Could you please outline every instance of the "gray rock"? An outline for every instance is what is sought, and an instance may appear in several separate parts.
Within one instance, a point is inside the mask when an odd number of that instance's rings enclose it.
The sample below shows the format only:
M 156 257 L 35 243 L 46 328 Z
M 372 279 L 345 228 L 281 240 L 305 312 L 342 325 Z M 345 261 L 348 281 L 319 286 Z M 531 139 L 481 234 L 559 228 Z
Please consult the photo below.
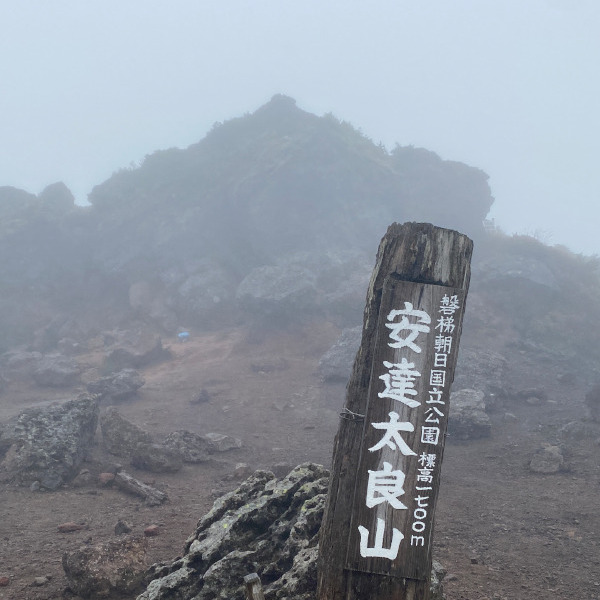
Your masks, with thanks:
M 158 444 L 144 443 L 139 443 L 136 447 L 131 456 L 131 464 L 136 468 L 157 473 L 168 472 L 176 472 L 180 470 L 183 465 L 182 455 L 177 451 Z
M 142 330 L 140 331 L 118 331 L 105 334 L 105 338 L 113 341 L 104 359 L 104 370 L 110 372 L 116 372 L 131 368 L 135 369 L 169 359 L 172 354 L 163 347 L 160 336 Z
M 181 456 L 184 462 L 193 463 L 204 462 L 209 460 L 209 449 L 212 453 L 212 443 L 204 437 L 191 431 L 183 430 L 179 430 L 169 434 L 163 442 L 164 446 L 178 452 Z
M 30 352 L 19 350 L 4 353 L 0 358 L 0 367 L 7 378 L 11 380 L 25 381 L 31 379 L 35 370 L 42 360 L 43 356 L 40 352 Z
M 117 456 L 126 457 L 130 457 L 136 449 L 139 444 L 151 444 L 153 441 L 151 435 L 141 428 L 125 419 L 116 409 L 111 407 L 101 414 L 100 419 L 100 425 L 104 444 L 108 452 Z
M 144 500 L 147 505 L 152 506 L 157 506 L 168 500 L 167 494 L 136 479 L 121 469 L 114 477 L 113 484 L 119 489 L 126 493 L 140 497 Z
M 357 327 L 344 329 L 336 342 L 321 358 L 319 362 L 319 371 L 325 382 L 347 382 L 351 374 L 355 358 L 361 342 L 362 332 L 362 327 Z
M 0 466 L 0 472 L 3 478 L 28 486 L 37 480 L 42 489 L 55 490 L 76 476 L 93 443 L 98 419 L 98 404 L 95 398 L 84 394 L 57 406 L 30 409 L 19 415 L 7 437 L 12 441 Z
M 317 292 L 315 286 L 316 278 L 313 272 L 296 265 L 282 265 L 280 266 L 264 266 L 253 269 L 242 281 L 238 287 L 236 295 L 237 302 L 243 310 L 255 316 L 279 319 L 288 319 L 297 321 L 298 317 L 314 310 Z
M 489 417 L 485 411 L 484 394 L 481 390 L 467 389 L 462 389 L 451 394 L 448 428 L 448 432 L 452 439 L 467 440 L 488 437 L 491 435 L 491 425 Z
M 484 391 L 486 406 L 491 409 L 509 395 L 506 386 L 506 369 L 507 361 L 502 355 L 485 348 L 460 348 L 453 385 L 454 390 L 467 389 L 476 389 Z
M 125 369 L 118 372 L 89 383 L 86 388 L 91 393 L 100 395 L 102 400 L 113 401 L 121 401 L 130 398 L 136 394 L 138 389 L 144 385 L 145 381 L 138 371 L 131 369 Z
M 600 439 L 600 423 L 594 422 L 588 422 L 574 421 L 566 424 L 560 428 L 558 432 L 561 437 L 567 439 L 577 441 L 595 439 Z
M 147 540 L 142 536 L 124 539 L 114 540 L 104 544 L 93 546 L 84 546 L 75 551 L 63 553 L 62 564 L 70 589 L 81 598 L 91 599 L 131 597 L 142 589 L 146 570 L 146 555 L 148 544 Z
M 294 468 L 285 478 L 277 479 L 267 471 L 256 471 L 234 491 L 216 500 L 211 510 L 198 522 L 196 530 L 186 543 L 183 556 L 172 563 L 152 565 L 148 575 L 152 580 L 137 600 L 217 600 L 240 600 L 244 599 L 243 578 L 253 572 L 260 572 L 266 597 L 270 600 L 280 599 L 312 600 L 316 598 L 318 539 L 326 498 L 329 473 L 319 465 L 307 463 Z M 441 580 L 446 572 L 436 563 L 433 570 L 435 591 L 434 600 L 442 600 Z
M 530 462 L 529 467 L 532 472 L 542 474 L 553 474 L 565 469 L 565 461 L 560 447 L 547 444 L 535 453 Z
M 206 259 L 195 265 L 195 272 L 184 280 L 178 288 L 175 302 L 178 310 L 196 320 L 204 321 L 231 306 L 235 293 L 235 284 L 231 274 L 213 261 Z
M 79 381 L 80 369 L 76 361 L 72 358 L 57 354 L 49 354 L 44 356 L 38 364 L 33 372 L 33 377 L 36 383 L 41 386 L 54 387 L 67 387 L 73 385 Z
M 208 445 L 207 449 L 209 453 L 224 452 L 233 449 L 237 449 L 242 447 L 243 443 L 239 438 L 223 434 L 212 432 L 199 436 L 206 441 Z

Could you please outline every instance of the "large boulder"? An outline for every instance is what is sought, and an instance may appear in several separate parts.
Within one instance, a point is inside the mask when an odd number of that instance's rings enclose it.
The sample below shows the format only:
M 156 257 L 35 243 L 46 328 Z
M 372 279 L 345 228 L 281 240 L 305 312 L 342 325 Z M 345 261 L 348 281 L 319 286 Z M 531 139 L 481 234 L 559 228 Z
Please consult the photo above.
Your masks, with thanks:
M 296 321 L 303 316 L 314 311 L 317 291 L 315 286 L 316 276 L 312 271 L 297 265 L 271 265 L 255 268 L 244 278 L 238 287 L 236 296 L 238 304 L 246 312 L 257 317 L 274 319 L 279 323 L 284 320 Z
M 152 580 L 137 600 L 213 600 L 217 598 L 240 600 L 244 598 L 243 577 L 253 572 L 258 572 L 265 587 L 265 598 L 273 599 L 316 600 L 318 539 L 326 498 L 329 474 L 322 466 L 306 463 L 295 468 L 285 478 L 277 479 L 271 472 L 257 471 L 234 491 L 216 500 L 211 511 L 201 518 L 194 533 L 186 542 L 183 556 L 171 563 L 153 565 L 148 573 Z M 445 572 L 436 563 L 435 593 L 432 598 L 442 600 L 441 580 Z
M 173 450 L 180 454 L 184 462 L 191 463 L 205 462 L 209 460 L 209 452 L 213 452 L 213 445 L 210 440 L 205 437 L 193 432 L 185 430 L 178 430 L 169 434 L 165 439 L 163 443 L 164 446 Z
M 83 394 L 76 399 L 45 408 L 35 408 L 25 411 L 14 421 L 9 433 L 4 436 L 4 447 L 10 442 L 0 467 L 1 478 L 25 485 L 38 481 L 42 489 L 55 490 L 76 476 L 93 443 L 99 412 L 97 398 Z
M 529 467 L 532 472 L 540 474 L 552 474 L 557 473 L 565 469 L 565 461 L 562 450 L 559 446 L 548 444 L 543 444 L 541 448 L 534 454 L 529 463 Z
M 78 382 L 80 373 L 80 368 L 76 361 L 72 358 L 58 354 L 48 354 L 43 357 L 36 367 L 33 373 L 33 378 L 38 385 L 45 387 L 67 387 L 73 385 Z
M 131 458 L 131 464 L 136 468 L 157 473 L 179 471 L 183 465 L 183 461 L 182 454 L 178 451 L 159 444 L 139 443 L 133 452 Z
M 115 373 L 89 383 L 87 386 L 89 392 L 100 396 L 102 400 L 111 401 L 121 401 L 130 398 L 136 394 L 138 389 L 144 385 L 145 381 L 138 371 L 131 369 L 124 369 Z
M 105 334 L 105 339 L 112 341 L 104 360 L 104 368 L 106 372 L 114 372 L 129 368 L 137 369 L 154 363 L 169 359 L 171 355 L 168 349 L 164 348 L 160 336 L 143 330 L 137 331 L 119 331 Z
M 111 598 L 130 598 L 137 592 L 141 591 L 146 569 L 146 555 L 148 544 L 146 537 L 131 537 L 107 542 L 103 544 L 91 546 L 83 546 L 74 551 L 63 553 L 62 564 L 70 590 L 82 598 L 93 600 Z
M 362 327 L 357 327 L 344 329 L 336 342 L 321 358 L 319 362 L 319 372 L 325 382 L 346 382 L 349 380 L 356 355 L 361 343 Z
M 108 452 L 117 456 L 124 457 L 130 457 L 136 450 L 139 444 L 151 444 L 153 440 L 151 435 L 143 429 L 124 418 L 115 408 L 111 407 L 100 415 L 100 425 L 104 444 Z
M 33 376 L 34 372 L 39 365 L 43 358 L 42 353 L 35 351 L 14 350 L 6 352 L 0 356 L 0 367 L 5 375 L 9 380 L 14 380 L 23 381 L 30 380 Z
M 463 389 L 452 393 L 451 396 L 448 428 L 448 432 L 452 439 L 467 440 L 488 437 L 491 435 L 491 425 L 489 417 L 485 411 L 484 393 L 480 390 L 468 389 Z

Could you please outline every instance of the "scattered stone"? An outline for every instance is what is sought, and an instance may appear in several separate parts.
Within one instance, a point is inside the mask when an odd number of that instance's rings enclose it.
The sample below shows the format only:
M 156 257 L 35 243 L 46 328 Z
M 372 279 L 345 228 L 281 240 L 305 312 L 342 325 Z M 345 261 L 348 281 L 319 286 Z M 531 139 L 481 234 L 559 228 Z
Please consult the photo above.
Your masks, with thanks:
M 93 546 L 84 546 L 72 552 L 66 552 L 62 558 L 62 565 L 71 591 L 83 598 L 92 600 L 110 598 L 132 597 L 142 589 L 146 566 L 146 560 L 147 542 L 145 537 L 136 537 L 110 541 L 104 544 Z
M 161 504 L 168 499 L 167 494 L 136 479 L 124 471 L 120 471 L 115 475 L 114 482 L 118 488 L 127 493 L 138 496 L 144 499 L 145 503 L 150 506 L 156 506 Z
M 234 478 L 239 479 L 244 479 L 248 477 L 252 473 L 253 469 L 249 465 L 245 463 L 236 463 L 233 474 Z
M 148 444 L 152 443 L 152 436 L 147 432 L 141 428 L 125 419 L 115 408 L 111 407 L 104 412 L 100 417 L 100 425 L 104 444 L 108 452 L 115 455 L 125 457 L 131 456 L 139 444 Z
M 39 352 L 30 352 L 19 350 L 6 352 L 0 356 L 0 366 L 3 372 L 10 380 L 27 381 L 32 377 L 35 370 L 42 361 L 43 355 Z
M 548 395 L 544 388 L 528 388 L 520 391 L 515 394 L 516 400 L 523 400 L 531 404 L 535 404 L 548 401 Z M 531 400 L 535 400 L 532 403 Z
M 79 524 L 74 522 L 65 522 L 67 523 L 60 524 L 57 528 L 60 533 L 71 533 L 76 531 L 80 531 L 84 529 L 84 525 Z
M 0 587 L 5 587 L 9 585 L 10 584 L 10 580 L 8 577 L 2 576 L 4 577 L 0 577 Z
M 29 488 L 31 492 L 35 492 L 40 491 L 41 488 L 40 483 L 39 481 L 33 481 L 29 487 Z
M 99 412 L 97 400 L 89 395 L 83 394 L 76 399 L 45 408 L 32 408 L 20 414 L 15 421 L 12 433 L 12 443 L 0 465 L 0 475 L 2 479 L 28 486 L 37 481 L 42 489 L 55 490 L 76 476 L 93 443 Z
M 357 327 L 344 329 L 335 344 L 323 355 L 319 361 L 319 372 L 324 381 L 329 383 L 338 382 L 346 382 L 349 380 L 356 355 L 361 343 L 362 331 L 362 327 Z
M 33 372 L 33 378 L 38 385 L 45 387 L 66 387 L 71 386 L 77 383 L 80 375 L 80 369 L 77 363 L 74 359 L 58 354 L 48 354 L 43 357 Z
M 237 438 L 228 435 L 216 433 L 208 433 L 202 436 L 208 443 L 208 452 L 211 453 L 228 451 L 228 450 L 241 448 L 243 444 L 241 440 Z
M 565 461 L 560 447 L 547 444 L 535 453 L 529 464 L 529 467 L 532 472 L 543 474 L 550 474 L 557 473 L 565 468 Z
M 160 532 L 159 529 L 158 525 L 150 525 L 144 529 L 144 535 L 147 537 L 151 537 L 158 536 Z
M 121 519 L 119 519 L 114 528 L 114 531 L 115 535 L 121 535 L 129 533 L 132 531 L 132 526 L 127 522 Z
M 491 434 L 491 425 L 489 417 L 485 411 L 484 394 L 482 391 L 470 389 L 463 389 L 451 394 L 448 428 L 448 432 L 452 439 L 467 440 L 489 437 Z
M 177 472 L 182 468 L 183 464 L 182 455 L 176 450 L 157 444 L 151 444 L 139 443 L 131 456 L 131 465 L 139 469 L 157 473 L 168 472 Z
M 114 473 L 110 473 L 104 472 L 105 473 L 100 473 L 98 476 L 98 484 L 103 487 L 106 487 L 112 484 L 115 478 L 115 474 Z
M 202 388 L 198 393 L 194 394 L 190 400 L 190 404 L 199 404 L 206 403 L 210 401 L 210 394 L 206 388 Z
M 47 577 L 43 576 L 37 576 L 39 577 L 35 577 L 32 583 L 32 585 L 36 587 L 40 587 L 46 585 L 49 581 Z
M 71 484 L 75 487 L 83 487 L 90 484 L 91 480 L 92 480 L 92 476 L 88 469 L 82 469 L 76 477 L 72 480 Z
M 209 460 L 209 452 L 211 447 L 211 443 L 206 437 L 187 430 L 179 430 L 169 434 L 163 442 L 163 446 L 172 449 L 180 454 L 184 462 L 193 463 L 204 462 Z
M 122 401 L 130 398 L 136 395 L 139 388 L 143 386 L 145 381 L 138 371 L 131 369 L 124 369 L 118 372 L 89 383 L 86 388 L 91 393 L 100 395 L 102 400 L 112 402 Z

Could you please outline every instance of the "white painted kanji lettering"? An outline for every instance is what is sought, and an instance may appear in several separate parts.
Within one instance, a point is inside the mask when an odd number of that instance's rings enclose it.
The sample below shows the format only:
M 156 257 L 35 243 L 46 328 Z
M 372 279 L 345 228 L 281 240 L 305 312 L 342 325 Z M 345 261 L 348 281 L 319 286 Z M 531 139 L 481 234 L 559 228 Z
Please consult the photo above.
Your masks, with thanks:
M 435 353 L 434 358 L 434 366 L 437 367 L 446 367 L 447 363 L 448 355 L 444 353 Z
M 399 415 L 395 412 L 389 412 L 390 422 L 374 423 L 370 424 L 377 429 L 385 430 L 385 434 L 380 441 L 369 449 L 370 452 L 374 452 L 386 446 L 393 450 L 398 449 L 405 456 L 412 456 L 416 454 L 401 437 L 400 432 L 403 431 L 413 432 L 414 428 L 413 424 L 409 422 L 399 422 Z
M 450 336 L 446 336 L 439 334 L 435 336 L 434 347 L 436 352 L 443 352 L 449 354 L 451 351 L 453 338 Z
M 440 302 L 440 307 L 439 312 L 445 315 L 451 315 L 455 313 L 460 308 L 459 304 L 458 295 L 453 295 L 449 297 L 448 295 L 444 295 Z
M 443 316 L 438 319 L 435 329 L 439 329 L 441 333 L 453 333 L 455 328 L 453 316 Z
M 445 380 L 446 374 L 445 370 L 432 370 L 430 374 L 430 385 L 435 386 L 445 386 Z
M 430 453 L 423 453 L 419 456 L 418 461 L 422 467 L 433 468 L 435 467 L 436 459 L 436 454 Z
M 392 470 L 392 465 L 387 462 L 383 462 L 383 470 L 379 471 L 369 470 L 369 477 L 368 481 L 366 503 L 367 507 L 371 508 L 382 503 L 387 502 L 395 509 L 408 509 L 397 497 L 404 495 L 403 485 L 405 480 L 405 474 L 400 470 Z
M 385 519 L 377 518 L 377 528 L 375 534 L 375 546 L 369 547 L 369 531 L 363 526 L 358 527 L 360 535 L 360 553 L 362 557 L 377 557 L 386 558 L 392 561 L 397 557 L 401 541 L 405 536 L 397 529 L 393 527 L 392 534 L 392 540 L 389 548 L 383 548 L 383 541 L 385 530 Z
M 439 427 L 429 427 L 421 426 L 421 443 L 434 444 L 434 445 L 438 444 L 440 431 Z
M 437 387 L 433 387 L 429 392 L 429 400 L 426 401 L 426 404 L 440 404 L 445 405 L 445 402 L 441 400 L 443 394 L 443 390 L 439 390 Z
M 386 319 L 390 322 L 384 325 L 391 330 L 389 336 L 394 341 L 388 342 L 388 346 L 395 348 L 400 348 L 407 347 L 417 353 L 421 353 L 421 349 L 415 342 L 420 333 L 429 333 L 430 329 L 431 318 L 427 312 L 413 308 L 412 303 L 406 301 L 404 310 L 391 310 Z M 399 322 L 393 322 L 398 315 L 402 317 Z M 409 317 L 415 317 L 417 322 L 410 322 Z M 404 332 L 408 332 L 404 337 L 400 334 Z
M 386 386 L 383 392 L 378 393 L 378 398 L 389 398 L 403 403 L 411 408 L 420 406 L 420 402 L 408 397 L 417 395 L 414 382 L 416 378 L 422 376 L 418 371 L 414 370 L 414 363 L 410 363 L 403 357 L 400 363 L 391 363 L 385 360 L 383 364 L 390 371 L 378 378 L 383 380 Z

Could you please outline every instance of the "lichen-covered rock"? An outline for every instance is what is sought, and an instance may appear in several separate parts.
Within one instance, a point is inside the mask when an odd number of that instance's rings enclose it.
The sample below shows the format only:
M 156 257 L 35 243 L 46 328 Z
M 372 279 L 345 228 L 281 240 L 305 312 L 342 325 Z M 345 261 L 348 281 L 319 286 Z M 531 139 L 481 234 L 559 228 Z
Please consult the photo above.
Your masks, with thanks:
M 89 383 L 86 388 L 91 393 L 100 395 L 102 400 L 113 401 L 121 401 L 129 398 L 135 395 L 138 389 L 144 385 L 145 381 L 139 372 L 133 369 L 124 369 L 110 375 Z
M 116 409 L 111 407 L 104 412 L 100 417 L 100 425 L 104 444 L 107 450 L 112 454 L 123 457 L 130 457 L 137 448 L 138 444 L 151 444 L 153 441 L 150 434 L 141 428 L 125 419 Z
M 319 362 L 319 371 L 325 382 L 347 382 L 350 376 L 356 354 L 360 346 L 362 333 L 362 326 L 343 330 L 339 338 L 336 342 L 321 358 Z
M 209 449 L 211 445 L 209 441 L 205 437 L 193 432 L 185 430 L 178 430 L 169 434 L 163 442 L 164 446 L 178 452 L 181 456 L 184 462 L 193 463 L 204 462 L 209 460 Z
M 73 552 L 66 552 L 62 558 L 62 565 L 65 572 L 69 587 L 73 592 L 82 598 L 94 600 L 105 598 L 130 598 L 142 589 L 146 570 L 146 562 L 147 540 L 142 536 L 111 541 L 107 543 L 94 546 L 84 546 Z
M 158 444 L 140 443 L 136 447 L 131 456 L 131 464 L 135 467 L 140 469 L 157 473 L 166 472 L 177 472 L 182 468 L 183 464 L 182 455 L 176 450 Z
M 234 491 L 216 500 L 212 508 L 198 523 L 195 532 L 186 542 L 183 557 L 170 564 L 154 564 L 148 572 L 150 583 L 137 600 L 244 600 L 243 579 L 247 575 L 256 571 L 262 579 L 266 600 L 316 600 L 318 539 L 327 492 L 329 473 L 319 465 L 306 463 L 295 468 L 284 478 L 278 479 L 270 472 L 256 471 Z M 440 566 L 436 571 L 434 600 L 441 600 L 441 580 L 445 574 Z
M 488 437 L 491 435 L 491 425 L 489 417 L 485 411 L 484 393 L 482 391 L 470 389 L 463 389 L 451 394 L 448 428 L 448 432 L 452 439 L 467 440 Z
M 56 406 L 30 409 L 24 412 L 14 421 L 5 437 L 11 441 L 0 467 L 1 477 L 23 485 L 29 485 L 37 481 L 42 489 L 54 490 L 76 476 L 93 442 L 98 420 L 98 403 L 95 397 L 83 394 L 77 398 Z

